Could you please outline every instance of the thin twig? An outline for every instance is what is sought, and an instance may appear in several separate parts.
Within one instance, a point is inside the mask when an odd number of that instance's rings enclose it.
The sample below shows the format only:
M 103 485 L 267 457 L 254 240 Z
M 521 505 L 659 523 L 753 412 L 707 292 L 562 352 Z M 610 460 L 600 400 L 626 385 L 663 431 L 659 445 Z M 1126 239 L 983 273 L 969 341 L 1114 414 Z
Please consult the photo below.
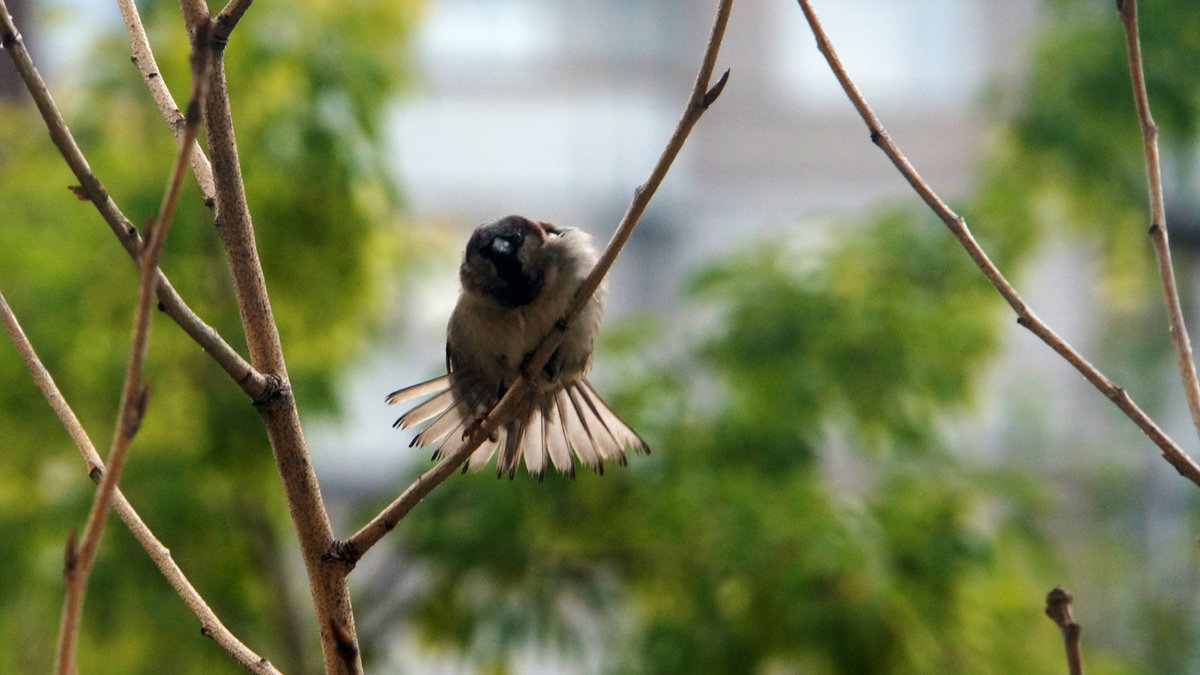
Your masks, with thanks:
M 216 228 L 224 247 L 253 365 L 272 379 L 273 389 L 254 403 L 266 428 L 305 565 L 321 638 L 326 673 L 359 673 L 362 669 L 344 562 L 326 556 L 335 539 L 313 467 L 290 386 L 279 335 L 270 304 L 241 173 L 223 61 L 225 43 L 214 39 L 209 47 L 213 68 L 212 85 L 205 100 L 204 116 L 216 190 Z M 185 17 L 200 11 L 199 7 L 189 9 L 196 0 L 185 0 Z
M 1122 0 L 1117 3 L 1125 34 L 1134 101 L 1140 122 L 1151 219 L 1149 233 L 1155 253 L 1165 301 L 1169 332 L 1188 405 L 1196 430 L 1200 435 L 1200 388 L 1190 342 L 1176 285 L 1169 245 L 1158 146 L 1158 128 L 1151 115 L 1141 56 L 1136 0 Z
M 1083 675 L 1081 648 L 1081 626 L 1073 620 L 1070 609 L 1073 599 L 1072 595 L 1061 588 L 1056 588 L 1047 594 L 1046 601 L 1045 614 L 1059 627 L 1063 637 L 1068 665 L 1069 675 Z
M 144 244 L 135 227 L 120 210 L 94 173 L 72 135 L 24 45 L 23 40 L 12 21 L 4 0 L 0 0 L 0 45 L 8 52 L 34 100 L 46 124 L 50 137 L 80 184 L 79 192 L 93 204 L 135 263 L 141 259 Z M 210 326 L 201 320 L 181 298 L 164 275 L 159 270 L 156 285 L 160 308 L 169 316 L 222 367 L 251 398 L 259 398 L 270 390 L 270 383 L 244 359 Z
M 845 70 L 808 0 L 798 0 L 816 39 L 818 48 L 825 57 L 838 80 L 870 131 L 870 138 L 888 157 L 926 204 L 945 224 L 988 279 L 1017 315 L 1018 323 L 1028 329 L 1076 368 L 1090 383 L 1107 397 L 1135 423 L 1162 451 L 1163 457 L 1183 476 L 1200 486 L 1200 468 L 1131 398 L 1126 390 L 1113 382 L 1091 364 L 1051 329 L 1028 307 L 1014 288 L 992 262 L 971 233 L 964 219 L 949 208 L 922 178 L 892 140 Z
M 171 557 L 170 551 L 157 539 L 118 487 L 112 496 L 112 507 L 169 583 L 201 624 L 201 632 L 211 639 L 251 672 L 265 674 L 279 673 L 269 662 L 252 651 L 226 628 Z M 92 442 L 23 331 L 2 293 L 0 293 L 0 316 L 11 339 L 31 375 L 32 379 L 68 433 L 78 450 L 93 481 L 99 483 L 104 473 L 104 465 Z
M 596 291 L 629 237 L 653 195 L 660 185 L 695 124 L 720 94 L 728 80 L 728 70 L 710 87 L 713 71 L 732 5 L 732 0 L 720 0 L 702 62 L 683 114 L 648 179 L 635 190 L 633 199 L 594 268 L 576 293 L 573 303 L 557 326 L 546 336 L 525 364 L 531 373 L 539 371 L 562 340 L 564 333 Z M 443 459 L 431 470 L 421 475 L 396 499 L 345 542 L 338 542 L 332 554 L 353 564 L 388 532 L 420 501 L 460 466 L 490 433 L 513 414 L 527 384 L 518 379 L 486 416 L 473 435 L 459 450 Z
M 187 126 L 184 114 L 179 110 L 158 67 L 134 0 L 117 0 L 131 45 L 131 60 L 139 71 L 161 115 L 178 143 L 182 141 Z M 194 138 L 189 156 L 189 162 L 206 204 L 212 204 L 214 189 L 210 162 Z
M 59 674 L 74 673 L 74 647 L 87 583 L 103 531 L 110 504 L 122 471 L 131 442 L 142 422 L 148 395 L 148 386 L 143 383 L 143 368 L 147 352 L 150 319 L 158 274 L 158 265 L 186 173 L 189 151 L 196 138 L 200 119 L 199 106 L 206 88 L 209 60 L 193 51 L 193 86 L 186 117 L 187 123 L 172 169 L 171 176 L 157 220 L 147 234 L 148 242 L 144 248 L 140 262 L 142 268 L 129 361 L 121 397 L 114 436 L 105 471 L 101 480 L 73 566 L 68 570 L 68 581 L 59 646 Z

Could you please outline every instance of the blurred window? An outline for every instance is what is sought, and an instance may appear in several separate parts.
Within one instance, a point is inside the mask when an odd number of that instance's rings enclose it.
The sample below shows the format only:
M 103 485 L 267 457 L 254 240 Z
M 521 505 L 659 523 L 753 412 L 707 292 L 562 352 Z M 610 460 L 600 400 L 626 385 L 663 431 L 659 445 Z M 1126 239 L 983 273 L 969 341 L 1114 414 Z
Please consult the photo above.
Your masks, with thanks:
M 533 0 L 442 0 L 430 3 L 427 16 L 423 20 L 418 37 L 419 49 L 429 59 L 439 61 L 522 61 L 546 55 L 561 48 L 560 18 L 556 3 Z
M 979 0 L 838 0 L 815 3 L 815 9 L 846 68 L 868 101 L 921 105 L 968 101 L 981 84 L 985 69 L 982 41 L 984 35 Z M 772 3 L 779 19 L 771 22 L 776 47 L 774 62 L 775 90 L 790 100 L 815 106 L 842 105 L 846 99 L 820 52 L 813 48 L 812 36 L 801 12 L 791 3 Z

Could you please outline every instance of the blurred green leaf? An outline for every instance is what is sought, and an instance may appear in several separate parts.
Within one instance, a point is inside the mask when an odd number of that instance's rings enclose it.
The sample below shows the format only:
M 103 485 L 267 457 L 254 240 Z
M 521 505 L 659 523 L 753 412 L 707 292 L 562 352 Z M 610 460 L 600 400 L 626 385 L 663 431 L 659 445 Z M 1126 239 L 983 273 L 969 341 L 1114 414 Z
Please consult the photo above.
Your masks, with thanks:
M 333 377 L 351 361 L 375 326 L 372 308 L 380 298 L 384 254 L 395 251 L 397 192 L 381 151 L 383 112 L 403 83 L 402 51 L 417 3 L 352 1 L 333 4 L 308 0 L 287 5 L 255 4 L 235 30 L 225 59 L 247 190 L 263 263 L 296 397 L 307 411 L 331 410 Z M 312 670 L 320 661 L 315 634 L 288 635 L 289 620 L 307 626 L 308 592 L 287 584 L 291 533 L 267 438 L 254 408 L 208 357 L 163 315 L 153 317 L 147 375 L 153 386 L 149 410 L 122 480 L 126 493 L 229 628 L 289 673 Z M 41 355 L 103 453 L 110 436 L 131 333 L 137 270 L 89 203 L 78 201 L 66 188 L 76 182 L 51 144 L 32 105 L 0 108 L 0 195 L 6 226 L 0 236 L 0 284 Z M 0 428 L 6 459 L 0 531 L 6 542 L 0 553 L 0 642 L 12 646 L 0 655 L 0 672 L 48 672 L 53 661 L 62 595 L 61 560 L 67 531 L 82 526 L 94 490 L 74 450 L 11 349 L 0 352 Z M 97 27 L 94 45 L 80 45 L 64 62 L 81 86 L 66 87 L 67 73 L 43 72 L 92 168 L 131 220 L 140 226 L 158 207 L 176 147 L 128 57 L 129 47 L 119 22 Z M 114 523 L 107 529 L 87 598 L 78 660 L 90 672 L 235 672 L 235 664 L 199 632 L 196 622 L 126 531 Z M 165 252 L 163 269 L 197 313 L 244 353 L 244 341 L 223 252 L 193 181 L 188 181 Z M 187 41 L 175 3 L 139 3 L 164 77 L 178 97 L 188 92 Z M 26 31 L 26 39 L 37 48 L 39 35 Z

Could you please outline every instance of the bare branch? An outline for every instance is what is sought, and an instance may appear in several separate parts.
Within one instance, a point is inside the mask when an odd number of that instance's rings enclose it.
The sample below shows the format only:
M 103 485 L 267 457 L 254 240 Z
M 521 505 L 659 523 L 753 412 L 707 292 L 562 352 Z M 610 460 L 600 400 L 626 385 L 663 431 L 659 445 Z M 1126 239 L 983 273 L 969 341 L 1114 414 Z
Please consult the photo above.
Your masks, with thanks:
M 223 64 L 224 44 L 214 40 L 208 47 L 213 66 L 212 86 L 205 100 L 204 115 L 216 186 L 216 227 L 224 247 L 253 365 L 272 379 L 273 388 L 255 400 L 256 408 L 265 424 L 307 572 L 319 627 L 326 673 L 357 673 L 362 671 L 344 562 L 326 556 L 334 540 L 332 531 L 297 412 L 255 242 L 253 226 L 243 184 Z
M 1019 324 L 1028 329 L 1076 368 L 1091 384 L 1112 401 L 1162 450 L 1163 457 L 1183 476 L 1200 486 L 1200 467 L 1131 399 L 1126 390 L 1110 380 L 1036 316 L 975 240 L 963 218 L 951 210 L 922 178 L 892 140 L 845 70 L 808 0 L 798 0 L 816 39 L 818 48 L 825 57 L 838 80 L 870 131 L 870 138 L 888 157 L 926 204 L 945 224 L 988 279 L 1017 315 Z
M 141 260 L 143 242 L 136 229 L 120 210 L 94 174 L 62 117 L 10 17 L 4 0 L 0 0 L 0 43 L 8 52 L 42 115 L 52 140 L 80 183 L 79 195 L 91 201 L 134 261 Z M 181 298 L 161 272 L 157 272 L 156 288 L 161 309 L 169 316 L 220 365 L 249 396 L 257 398 L 269 390 L 271 384 L 231 347 L 213 328 L 202 321 Z
M 1134 101 L 1140 122 L 1147 179 L 1151 220 L 1149 233 L 1155 253 L 1164 296 L 1170 338 L 1176 354 L 1177 365 L 1195 428 L 1200 435 L 1200 384 L 1198 380 L 1191 346 L 1177 290 L 1169 246 L 1157 139 L 1159 130 L 1151 115 L 1141 57 L 1136 0 L 1122 0 L 1117 3 L 1125 34 Z
M 1061 588 L 1056 588 L 1047 594 L 1046 601 L 1045 614 L 1060 628 L 1064 641 L 1070 675 L 1082 675 L 1081 636 L 1081 626 L 1074 621 L 1071 615 L 1070 606 L 1073 600 L 1072 595 Z
M 227 629 L 193 586 L 172 558 L 169 550 L 156 538 L 118 488 L 112 496 L 112 507 L 192 613 L 200 621 L 202 633 L 213 640 L 223 649 L 250 671 L 264 675 L 279 673 L 269 662 L 252 651 Z M 104 464 L 87 434 L 24 333 L 2 293 L 0 293 L 0 315 L 8 333 L 35 383 L 71 438 L 79 452 L 93 481 L 99 483 L 104 473 Z M 72 545 L 70 549 L 73 559 L 78 552 Z M 71 560 L 68 569 L 76 566 L 75 560 Z
M 577 292 L 572 304 L 558 325 L 546 336 L 526 363 L 527 373 L 537 373 L 560 343 L 564 334 L 602 282 L 667 173 L 695 124 L 723 90 L 729 75 L 728 70 L 712 85 L 711 78 L 732 5 L 732 0 L 721 0 L 718 6 L 707 46 L 685 110 L 666 146 L 647 180 L 635 190 L 634 197 L 595 266 Z M 457 469 L 487 437 L 513 414 L 527 382 L 537 381 L 532 375 L 515 382 L 475 429 L 475 435 L 456 452 L 444 458 L 430 471 L 419 476 L 401 495 L 345 542 L 337 542 L 332 555 L 353 564 L 395 526 L 420 501 Z
M 117 0 L 131 45 L 132 61 L 139 71 L 165 122 L 178 142 L 182 142 L 186 125 L 184 116 L 177 106 L 159 70 L 134 0 Z M 199 144 L 193 139 L 189 156 L 189 161 L 206 204 L 212 204 L 214 191 L 211 166 Z
M 142 269 L 129 359 L 108 466 L 102 477 L 77 554 L 73 556 L 75 564 L 68 569 L 68 583 L 59 646 L 59 674 L 74 673 L 74 649 L 86 586 L 103 531 L 111 500 L 122 472 L 126 455 L 143 418 L 147 402 L 148 388 L 142 381 L 144 363 L 147 351 L 150 319 L 158 274 L 158 265 L 185 176 L 188 155 L 196 137 L 200 118 L 198 106 L 203 97 L 208 74 L 206 65 L 209 61 L 193 52 L 193 87 L 186 117 L 187 123 L 177 154 L 158 219 L 148 234 L 148 244 L 143 250 L 140 264 Z

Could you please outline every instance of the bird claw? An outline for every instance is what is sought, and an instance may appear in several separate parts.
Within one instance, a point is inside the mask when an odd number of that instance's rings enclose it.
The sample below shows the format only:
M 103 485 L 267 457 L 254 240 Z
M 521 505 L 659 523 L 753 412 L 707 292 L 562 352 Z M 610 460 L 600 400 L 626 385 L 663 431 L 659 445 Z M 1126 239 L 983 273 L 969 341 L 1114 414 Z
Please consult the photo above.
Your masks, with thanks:
M 474 420 L 464 431 L 461 438 L 465 441 L 475 434 L 486 422 L 488 418 L 487 414 L 485 413 Z

